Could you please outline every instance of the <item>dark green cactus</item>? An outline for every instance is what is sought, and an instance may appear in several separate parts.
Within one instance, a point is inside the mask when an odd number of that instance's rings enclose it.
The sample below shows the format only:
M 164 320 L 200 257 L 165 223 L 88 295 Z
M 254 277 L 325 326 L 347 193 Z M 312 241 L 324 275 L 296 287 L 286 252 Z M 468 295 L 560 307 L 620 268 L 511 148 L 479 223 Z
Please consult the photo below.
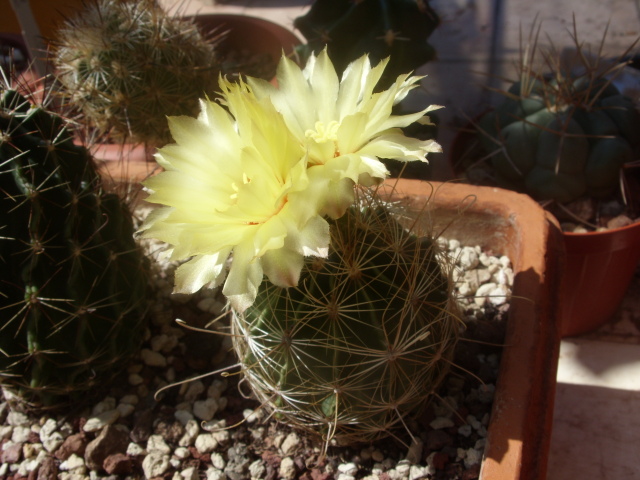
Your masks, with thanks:
M 353 207 L 340 219 L 331 222 L 331 250 L 328 259 L 311 259 L 306 262 L 298 287 L 285 289 L 270 284 L 262 286 L 255 304 L 242 316 L 234 315 L 234 342 L 246 377 L 259 399 L 288 422 L 341 443 L 366 442 L 389 435 L 403 421 L 403 417 L 419 412 L 448 369 L 460 326 L 448 276 L 437 258 L 437 249 L 431 237 L 419 238 L 405 230 L 393 217 L 379 200 L 370 197 L 361 208 Z
M 385 87 L 400 75 L 414 70 L 435 57 L 435 51 L 427 40 L 440 22 L 438 15 L 429 5 L 427 0 L 315 0 L 308 12 L 294 21 L 294 26 L 299 29 L 308 42 L 303 48 L 317 53 L 327 45 L 329 55 L 339 74 L 345 69 L 348 64 L 364 54 L 369 54 L 374 64 L 387 57 L 391 59 L 379 87 Z
M 137 350 L 145 323 L 147 280 L 146 261 L 134 242 L 132 217 L 117 195 L 103 192 L 92 159 L 84 147 L 75 145 L 63 119 L 40 106 L 34 106 L 14 90 L 3 90 L 0 104 L 0 384 L 20 397 L 27 406 L 38 409 L 59 406 L 68 401 L 75 401 L 104 385 L 123 368 L 124 362 Z
M 155 0 L 131 1 L 95 0 L 62 27 L 55 42 L 54 62 L 59 79 L 70 96 L 70 101 L 78 107 L 89 122 L 101 132 L 126 141 L 142 142 L 154 146 L 161 146 L 171 139 L 165 116 L 194 115 L 199 111 L 199 99 L 216 91 L 219 71 L 219 62 L 215 49 L 215 40 L 209 41 L 202 36 L 193 21 L 169 16 L 157 4 Z
M 477 126 L 481 143 L 495 173 L 494 177 L 499 186 L 524 192 L 539 200 L 553 200 L 560 203 L 567 203 L 584 196 L 595 198 L 607 198 L 619 192 L 621 170 L 623 165 L 636 159 L 640 149 L 640 115 L 633 101 L 619 92 L 613 82 L 626 64 L 624 55 L 610 62 L 591 56 L 574 35 L 577 66 L 566 66 L 554 48 L 541 51 L 548 71 L 537 70 L 532 66 L 537 47 L 537 34 L 532 26 L 531 43 L 518 68 L 520 79 L 503 92 L 504 98 L 497 108 L 480 119 Z

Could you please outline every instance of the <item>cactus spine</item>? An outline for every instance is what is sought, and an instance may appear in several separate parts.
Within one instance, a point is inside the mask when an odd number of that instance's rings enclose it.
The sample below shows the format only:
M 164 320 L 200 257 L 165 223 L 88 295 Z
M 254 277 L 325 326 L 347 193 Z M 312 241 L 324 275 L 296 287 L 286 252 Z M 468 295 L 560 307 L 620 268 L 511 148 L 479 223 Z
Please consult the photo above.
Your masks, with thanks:
M 545 63 L 550 73 L 541 73 L 532 68 L 533 56 L 536 50 L 537 38 L 531 39 L 533 46 L 529 57 L 524 57 L 519 67 L 520 80 L 512 84 L 495 110 L 482 117 L 478 125 L 479 136 L 485 152 L 491 156 L 491 165 L 495 171 L 495 179 L 500 186 L 528 193 L 537 200 L 553 200 L 560 203 L 567 203 L 584 196 L 595 198 L 610 197 L 619 191 L 620 171 L 624 164 L 633 161 L 640 150 L 640 115 L 633 101 L 619 92 L 613 81 L 627 62 L 623 60 L 625 53 L 609 66 L 599 57 L 591 58 L 574 35 L 578 68 L 569 69 L 561 64 L 561 59 L 555 51 L 543 51 Z
M 259 399 L 292 424 L 343 443 L 366 442 L 388 435 L 406 416 L 419 412 L 448 369 L 458 336 L 459 322 L 448 276 L 439 262 L 435 242 L 430 238 L 419 238 L 404 229 L 376 196 L 361 194 L 360 203 L 349 209 L 345 215 L 331 224 L 331 251 L 327 259 L 307 260 L 298 288 L 283 289 L 269 284 L 263 286 L 254 305 L 243 316 L 234 315 L 233 324 L 235 348 L 242 363 L 245 375 Z
M 90 156 L 85 148 L 75 145 L 63 119 L 40 106 L 34 106 L 16 91 L 4 88 L 0 102 L 0 384 L 20 398 L 25 406 L 38 409 L 59 407 L 70 401 L 77 401 L 108 382 L 136 350 L 141 339 L 145 317 L 147 280 L 145 260 L 134 243 L 132 218 L 117 195 L 104 192 Z
M 153 0 L 131 1 L 96 0 L 75 18 L 70 19 L 58 33 L 54 59 L 60 81 L 67 91 L 73 104 L 77 105 L 89 122 L 102 133 L 107 133 L 116 138 L 160 146 L 170 140 L 166 116 L 195 115 L 199 109 L 199 98 L 212 93 L 217 84 L 218 62 L 214 42 L 207 41 L 199 32 L 195 24 L 189 20 L 168 16 Z

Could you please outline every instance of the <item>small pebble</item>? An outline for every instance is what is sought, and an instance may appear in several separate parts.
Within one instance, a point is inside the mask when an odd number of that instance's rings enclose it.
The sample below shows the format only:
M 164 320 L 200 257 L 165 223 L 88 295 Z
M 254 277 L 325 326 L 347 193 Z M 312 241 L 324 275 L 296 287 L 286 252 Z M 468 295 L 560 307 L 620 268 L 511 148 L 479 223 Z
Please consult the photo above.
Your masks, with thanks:
M 146 348 L 141 350 L 140 357 L 144 364 L 153 367 L 167 367 L 167 361 L 165 357 L 160 353 Z

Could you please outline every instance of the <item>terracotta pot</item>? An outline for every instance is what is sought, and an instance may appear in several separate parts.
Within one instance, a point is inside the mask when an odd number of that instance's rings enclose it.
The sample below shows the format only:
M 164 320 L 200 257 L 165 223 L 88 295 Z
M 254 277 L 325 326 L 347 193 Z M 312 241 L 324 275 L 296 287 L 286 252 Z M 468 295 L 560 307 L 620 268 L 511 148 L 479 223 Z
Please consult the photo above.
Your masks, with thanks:
M 562 278 L 562 336 L 570 336 L 585 333 L 597 328 L 611 319 L 624 296 L 640 260 L 640 222 L 626 227 L 599 232 L 579 233 L 564 233 L 564 239 L 566 250 L 566 268 Z
M 262 18 L 236 14 L 203 14 L 192 17 L 205 35 L 226 32 L 224 39 L 219 46 L 220 53 L 223 58 L 233 51 L 248 51 L 253 54 L 269 56 L 276 64 L 283 52 L 287 55 L 291 54 L 296 46 L 302 43 L 296 35 L 284 26 Z
M 417 208 L 421 208 L 427 199 L 432 198 L 430 209 L 437 233 L 444 230 L 443 236 L 457 238 L 464 244 L 479 245 L 508 255 L 513 263 L 515 278 L 499 375 L 480 476 L 480 480 L 525 480 L 545 478 L 552 423 L 559 345 L 559 327 L 558 282 L 563 252 L 562 235 L 549 215 L 535 202 L 527 196 L 503 189 L 456 184 L 431 183 L 415 180 L 387 181 L 387 185 L 395 185 L 397 197 L 405 198 Z

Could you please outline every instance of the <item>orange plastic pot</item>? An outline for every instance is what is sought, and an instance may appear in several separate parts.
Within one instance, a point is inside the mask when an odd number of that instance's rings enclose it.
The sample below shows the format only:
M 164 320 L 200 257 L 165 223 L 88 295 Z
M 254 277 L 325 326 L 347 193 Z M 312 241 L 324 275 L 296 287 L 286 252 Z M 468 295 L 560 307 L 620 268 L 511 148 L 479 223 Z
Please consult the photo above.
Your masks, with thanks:
M 429 222 L 433 222 L 435 233 L 443 232 L 444 237 L 455 238 L 468 245 L 477 245 L 508 255 L 512 262 L 515 278 L 493 407 L 488 429 L 488 435 L 480 473 L 480 480 L 543 480 L 546 476 L 547 462 L 551 434 L 560 338 L 559 333 L 559 274 L 562 267 L 564 246 L 561 233 L 552 217 L 528 196 L 504 189 L 449 183 L 426 182 L 415 180 L 388 180 L 387 184 L 393 191 L 392 195 L 421 210 L 428 201 Z
M 563 234 L 566 250 L 566 260 L 565 271 L 562 277 L 562 317 L 561 328 L 562 336 L 572 336 L 592 331 L 609 321 L 617 309 L 625 294 L 640 260 L 640 222 L 626 227 L 601 232 L 579 233 L 567 233 Z

